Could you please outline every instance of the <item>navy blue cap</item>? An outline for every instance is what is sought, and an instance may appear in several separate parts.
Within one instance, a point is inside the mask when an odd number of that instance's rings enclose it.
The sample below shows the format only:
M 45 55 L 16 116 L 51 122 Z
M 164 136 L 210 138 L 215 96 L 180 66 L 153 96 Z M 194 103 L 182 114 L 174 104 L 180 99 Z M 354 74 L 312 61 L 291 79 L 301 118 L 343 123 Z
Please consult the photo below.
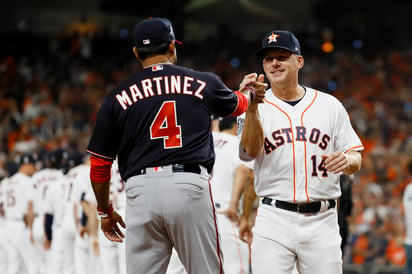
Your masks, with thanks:
M 223 117 L 219 122 L 219 128 L 221 131 L 224 130 L 232 128 L 235 125 L 237 125 L 237 117 L 231 116 L 225 116 L 227 117 Z
M 291 32 L 282 30 L 273 30 L 266 35 L 262 40 L 262 47 L 256 52 L 256 56 L 260 58 L 264 58 L 264 53 L 267 49 L 274 48 L 280 48 L 288 50 L 296 54 L 300 55 L 301 53 L 300 45 L 298 39 Z
M 20 166 L 24 164 L 35 164 L 38 158 L 33 155 L 28 153 L 26 154 L 25 154 L 17 156 L 16 161 L 16 163 Z
M 135 26 L 134 31 L 134 37 L 133 35 L 135 46 L 138 48 L 142 48 L 151 47 L 159 45 L 163 43 L 167 43 L 175 40 L 179 44 L 182 42 L 177 41 L 175 36 L 171 22 L 165 18 L 149 18 L 140 22 Z
M 54 168 L 60 169 L 64 159 L 65 159 L 64 154 L 65 154 L 64 150 L 59 148 L 48 152 L 47 154 L 47 158 L 51 167 Z
M 82 164 L 84 161 L 85 154 L 79 151 L 74 151 L 70 153 L 69 153 L 66 161 L 68 165 L 69 166 L 71 167 L 76 166 Z

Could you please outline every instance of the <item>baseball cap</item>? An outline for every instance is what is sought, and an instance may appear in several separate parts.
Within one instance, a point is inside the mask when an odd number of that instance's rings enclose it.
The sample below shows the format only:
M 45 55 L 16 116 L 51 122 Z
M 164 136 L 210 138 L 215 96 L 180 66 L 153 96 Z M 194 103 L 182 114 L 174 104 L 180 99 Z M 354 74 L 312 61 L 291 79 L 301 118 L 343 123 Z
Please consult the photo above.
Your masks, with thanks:
M 35 155 L 28 153 L 25 154 L 17 156 L 16 161 L 19 166 L 23 165 L 24 164 L 35 164 L 37 160 L 37 157 Z
M 266 35 L 262 40 L 262 47 L 256 52 L 256 56 L 263 59 L 265 50 L 272 48 L 280 48 L 288 50 L 296 54 L 301 54 L 300 45 L 298 39 L 291 32 L 282 30 L 273 30 Z
M 161 44 L 170 42 L 174 40 L 181 45 L 181 42 L 176 40 L 172 25 L 168 19 L 164 18 L 149 18 L 140 22 L 135 26 L 134 31 L 134 43 L 137 48 L 143 48 L 156 46 Z

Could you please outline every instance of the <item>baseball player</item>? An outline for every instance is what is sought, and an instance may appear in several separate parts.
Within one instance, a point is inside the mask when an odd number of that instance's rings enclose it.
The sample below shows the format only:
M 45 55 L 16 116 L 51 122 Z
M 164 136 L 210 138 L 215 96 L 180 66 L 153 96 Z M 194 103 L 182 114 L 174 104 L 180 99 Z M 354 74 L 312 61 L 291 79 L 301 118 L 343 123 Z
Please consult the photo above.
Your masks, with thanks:
M 262 60 L 263 68 L 271 87 L 267 91 L 263 104 L 252 104 L 246 113 L 241 139 L 240 154 L 242 159 L 247 160 L 255 159 L 254 170 L 255 176 L 254 187 L 260 203 L 253 232 L 253 240 L 251 248 L 252 270 L 254 274 L 267 273 L 291 273 L 295 263 L 300 274 L 316 274 L 342 273 L 342 255 L 340 247 L 341 241 L 337 219 L 336 201 L 341 195 L 339 177 L 341 173 L 352 174 L 360 169 L 362 144 L 352 127 L 346 110 L 338 100 L 329 94 L 299 84 L 298 73 L 304 64 L 298 40 L 290 31 L 273 30 L 262 39 L 262 48 L 255 54 Z M 264 81 L 264 76 L 253 73 L 244 78 L 241 86 L 248 85 L 250 81 Z
M 77 231 L 75 236 L 74 251 L 74 265 L 76 274 L 88 274 L 101 273 L 102 271 L 100 263 L 100 259 L 98 249 L 98 245 L 97 234 L 93 234 L 89 228 L 89 227 L 93 225 L 93 219 L 88 217 L 88 215 L 84 212 L 82 204 L 84 203 L 86 195 L 91 192 L 90 177 L 89 175 L 90 171 L 90 163 L 89 158 L 87 155 L 83 157 L 83 163 L 74 167 L 70 170 L 73 180 L 73 191 L 72 198 L 75 221 Z M 95 208 L 92 213 L 96 215 Z
M 73 187 L 70 180 L 63 174 L 65 157 L 64 159 L 64 150 L 59 149 L 52 151 L 49 156 L 51 159 L 55 159 L 56 164 L 54 166 L 56 170 L 61 172 L 61 177 L 50 183 L 49 187 L 45 195 L 44 202 L 44 231 L 46 232 L 45 247 L 51 251 L 48 253 L 47 268 L 48 273 L 67 273 L 69 274 L 74 272 L 73 254 L 74 234 L 75 228 L 73 216 L 74 214 L 72 208 L 70 208 L 70 198 Z
M 5 222 L 4 209 L 3 205 L 5 201 L 3 200 L 5 196 L 5 190 L 3 190 L 5 187 L 7 183 L 8 177 L 4 177 L 0 182 L 0 235 L 5 235 L 5 231 L 4 226 L 5 228 Z M 0 241 L 0 273 L 7 273 L 7 266 L 8 262 L 7 257 L 7 245 L 5 241 Z
M 239 139 L 236 137 L 237 127 L 236 117 L 226 117 L 219 121 L 219 132 L 213 132 L 214 147 L 216 154 L 216 160 L 211 179 L 211 184 L 212 194 L 218 214 L 219 231 L 222 239 L 222 250 L 224 257 L 224 270 L 228 273 L 249 273 L 249 248 L 248 244 L 240 240 L 237 227 L 238 223 L 237 204 L 230 204 L 240 199 L 236 198 L 232 199 L 233 188 L 243 188 L 245 182 L 253 170 L 240 161 L 238 153 Z
M 31 176 L 36 172 L 34 156 L 27 154 L 18 157 L 19 167 L 18 172 L 9 178 L 2 187 L 4 195 L 3 200 L 3 205 L 5 216 L 4 234 L 6 237 L 8 261 L 8 268 L 6 273 L 11 274 L 16 274 L 24 271 L 29 274 L 36 273 L 33 267 L 33 258 L 31 257 L 32 241 L 32 227 L 34 215 L 33 212 L 33 185 Z
M 49 247 L 45 237 L 44 222 L 45 224 L 45 211 L 44 213 L 46 195 L 51 185 L 55 184 L 64 179 L 64 175 L 61 169 L 60 170 L 63 155 L 60 151 L 48 151 L 44 156 L 44 163 L 45 167 L 34 174 L 32 178 L 34 187 L 34 210 L 35 218 L 33 224 L 34 251 L 32 255 L 34 259 L 34 264 L 33 268 L 36 269 L 36 272 L 42 274 L 46 273 L 46 268 L 48 257 Z M 45 243 L 47 244 L 45 249 Z
M 141 21 L 135 28 L 133 33 L 135 45 L 133 51 L 143 69 L 122 83 L 105 97 L 100 108 L 95 127 L 87 151 L 92 154 L 90 175 L 97 202 L 97 207 L 101 220 L 101 227 L 105 235 L 109 240 L 121 242 L 124 235 L 119 226 L 125 226 L 122 218 L 115 212 L 109 199 L 110 177 L 110 170 L 113 160 L 118 156 L 119 170 L 122 178 L 126 183 L 127 204 L 126 209 L 126 261 L 128 273 L 165 273 L 173 245 L 187 271 L 191 273 L 223 273 L 220 243 L 213 201 L 210 194 L 209 175 L 214 163 L 214 154 L 212 138 L 210 130 L 212 113 L 217 116 L 239 115 L 244 112 L 252 101 L 263 102 L 265 85 L 254 81 L 249 82 L 254 88 L 244 87 L 238 92 L 230 91 L 216 75 L 177 66 L 176 41 L 170 20 L 162 18 L 151 18 Z

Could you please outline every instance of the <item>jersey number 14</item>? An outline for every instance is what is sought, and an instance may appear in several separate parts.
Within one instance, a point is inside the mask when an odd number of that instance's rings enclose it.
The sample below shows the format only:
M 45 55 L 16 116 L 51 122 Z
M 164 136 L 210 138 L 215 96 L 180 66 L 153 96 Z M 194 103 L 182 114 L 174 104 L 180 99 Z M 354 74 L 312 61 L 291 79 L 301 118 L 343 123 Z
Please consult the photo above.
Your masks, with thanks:
M 163 139 L 164 148 L 169 149 L 182 147 L 181 126 L 177 124 L 176 105 L 176 101 L 165 101 L 160 108 L 155 117 L 150 127 L 150 133 L 151 139 Z

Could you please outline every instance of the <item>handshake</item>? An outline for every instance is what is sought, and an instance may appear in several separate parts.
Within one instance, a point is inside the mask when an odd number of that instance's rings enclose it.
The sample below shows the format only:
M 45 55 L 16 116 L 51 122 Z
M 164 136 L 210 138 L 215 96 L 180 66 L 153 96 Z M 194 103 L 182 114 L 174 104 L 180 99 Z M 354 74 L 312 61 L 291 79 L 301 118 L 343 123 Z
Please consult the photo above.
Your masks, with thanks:
M 262 81 L 264 81 L 264 75 L 260 73 L 259 77 L 256 73 L 253 73 L 246 75 L 243 79 L 239 87 L 239 91 L 246 96 L 249 100 L 249 105 L 263 103 L 263 101 L 265 97 L 266 90 L 268 87 L 268 85 Z

